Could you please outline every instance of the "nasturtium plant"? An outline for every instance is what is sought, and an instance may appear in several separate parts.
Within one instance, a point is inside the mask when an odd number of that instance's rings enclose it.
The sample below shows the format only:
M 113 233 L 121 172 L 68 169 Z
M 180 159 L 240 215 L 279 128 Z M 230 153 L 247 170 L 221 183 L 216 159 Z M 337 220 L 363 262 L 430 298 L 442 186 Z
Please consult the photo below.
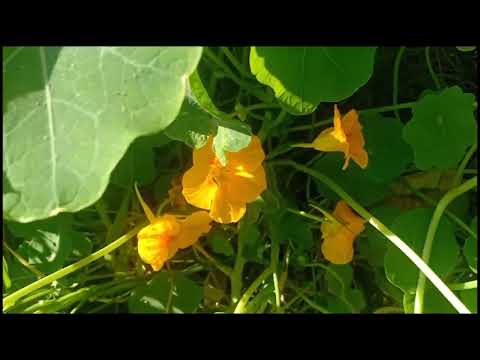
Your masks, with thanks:
M 429 226 L 433 213 L 433 209 L 427 208 L 417 208 L 406 212 L 396 217 L 391 226 L 391 230 L 410 246 L 415 252 L 421 254 Z M 460 250 L 455 237 L 453 224 L 448 218 L 442 218 L 439 225 L 435 238 L 429 265 L 439 276 L 444 277 L 448 275 L 453 269 L 457 261 Z M 388 242 L 385 258 L 385 270 L 389 280 L 405 292 L 410 292 L 415 291 L 419 275 L 419 271 L 401 251 Z
M 478 256 L 478 239 L 476 239 L 472 236 L 469 236 L 465 242 L 464 248 L 463 250 L 469 266 L 476 274 L 478 270 L 478 264 L 477 260 Z M 478 223 L 477 216 L 475 216 L 471 223 L 470 227 L 473 232 L 477 233 Z
M 350 96 L 368 81 L 373 71 L 376 47 L 252 47 L 250 54 L 250 65 L 252 72 L 260 82 L 271 87 L 281 104 L 285 106 L 288 111 L 294 114 L 307 114 L 313 112 L 321 102 L 338 102 Z
M 477 110 L 476 47 L 266 47 L 262 46 L 178 47 L 2 47 L 3 182 L 3 313 L 56 314 L 114 313 L 149 314 L 194 313 L 356 314 L 361 313 L 477 313 Z
M 148 282 L 134 289 L 128 301 L 129 310 L 133 313 L 165 313 L 170 305 L 170 311 L 174 313 L 191 313 L 196 311 L 201 303 L 202 295 L 202 289 L 196 284 L 180 273 L 169 274 L 165 272 L 157 274 Z
M 343 155 L 338 153 L 334 153 L 322 156 L 322 157 L 314 163 L 313 168 L 324 173 L 349 193 L 354 199 L 367 206 L 371 205 L 380 201 L 385 197 L 388 189 L 388 183 L 375 181 L 362 169 L 354 163 L 350 164 L 346 170 L 341 170 L 344 162 Z M 314 179 L 319 192 L 326 197 L 332 200 L 338 200 L 339 196 L 323 183 Z
M 413 117 L 405 126 L 403 130 L 403 137 L 413 148 L 416 166 L 422 170 L 427 170 L 433 167 L 444 169 L 455 167 L 462 159 L 468 147 L 476 142 L 477 123 L 473 115 L 475 98 L 473 94 L 463 92 L 457 85 L 443 90 L 439 95 L 426 95 L 413 106 Z
M 19 47 L 3 56 L 3 71 L 4 107 L 3 118 L 4 144 L 4 176 L 10 185 L 3 191 L 4 216 L 15 221 L 26 222 L 43 219 L 67 211 L 74 212 L 94 203 L 105 190 L 111 172 L 136 137 L 163 130 L 174 120 L 180 109 L 185 93 L 186 79 L 194 70 L 200 59 L 202 48 L 196 47 Z

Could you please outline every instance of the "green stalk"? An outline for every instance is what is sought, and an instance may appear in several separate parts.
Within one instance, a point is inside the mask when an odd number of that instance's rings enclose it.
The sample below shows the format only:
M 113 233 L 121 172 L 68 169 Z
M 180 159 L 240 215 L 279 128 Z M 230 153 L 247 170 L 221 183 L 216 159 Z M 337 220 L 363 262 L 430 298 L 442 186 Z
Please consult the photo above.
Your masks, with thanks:
M 273 269 L 270 267 L 268 267 L 260 274 L 245 292 L 241 298 L 240 299 L 237 305 L 234 310 L 234 313 L 245 313 L 246 306 L 253 294 L 260 285 L 265 280 L 273 273 Z
M 250 78 L 254 79 L 254 77 L 251 73 L 246 71 L 245 69 L 227 47 L 221 47 L 221 49 L 225 55 L 235 68 L 243 77 Z
M 444 211 L 449 204 L 455 199 L 461 195 L 477 186 L 477 176 L 465 182 L 461 185 L 448 191 L 439 202 L 435 210 L 430 223 L 427 233 L 423 249 L 422 256 L 423 261 L 427 264 L 429 262 L 433 245 L 434 237 Z M 423 313 L 423 303 L 426 279 L 424 274 L 420 272 L 417 285 L 414 309 L 414 313 Z
M 206 251 L 198 244 L 194 244 L 193 247 L 198 251 L 214 265 L 227 276 L 230 276 L 232 269 L 225 265 L 221 263 L 212 256 Z
M 359 115 L 363 115 L 373 113 L 380 113 L 394 111 L 396 110 L 412 108 L 416 102 L 406 102 L 408 103 L 397 104 L 393 104 L 395 105 L 374 108 L 366 109 L 358 111 Z M 333 117 L 326 120 L 320 121 L 314 124 L 304 125 L 289 128 L 288 132 L 292 132 L 310 130 L 310 129 L 323 126 L 328 125 L 333 122 Z
M 430 52 L 430 48 L 428 45 L 425 49 L 425 55 L 428 69 L 431 75 L 437 89 L 441 89 L 441 87 L 438 79 L 433 69 L 431 62 L 430 55 L 429 50 Z
M 405 45 L 398 50 L 397 55 L 395 59 L 394 65 L 393 76 L 393 106 L 397 105 L 398 101 L 398 88 L 399 68 L 401 59 L 406 48 Z M 394 112 L 397 119 L 400 120 L 400 117 L 397 109 L 395 109 Z
M 463 178 L 463 174 L 465 173 L 465 169 L 472 156 L 474 155 L 477 149 L 477 144 L 474 144 L 468 151 L 464 158 L 460 164 L 455 175 L 452 185 L 452 187 L 456 187 L 456 186 L 460 185 L 461 182 Z
M 3 299 L 3 309 L 6 310 L 13 305 L 14 305 L 17 300 L 46 285 L 84 267 L 89 264 L 103 257 L 118 248 L 136 235 L 147 223 L 143 223 L 138 225 L 127 233 L 115 241 L 94 253 L 75 263 L 61 269 L 47 276 L 42 278 L 35 282 L 26 286 Z
M 449 284 L 449 287 L 453 290 L 459 291 L 460 290 L 476 289 L 477 287 L 477 280 L 472 280 L 474 281 L 471 281 L 463 283 L 459 283 Z
M 350 205 L 353 209 L 376 229 L 386 237 L 396 246 L 420 269 L 440 292 L 452 305 L 459 313 L 471 313 L 468 309 L 448 287 L 414 251 L 394 233 L 357 202 L 340 187 L 328 177 L 314 170 L 289 160 L 279 160 L 271 163 L 280 166 L 291 166 L 309 175 L 314 177 L 329 187 Z
M 232 303 L 236 303 L 239 299 L 241 294 L 242 286 L 242 279 L 243 269 L 246 262 L 245 258 L 242 256 L 243 246 L 244 246 L 243 241 L 243 237 L 238 236 L 237 252 L 234 266 L 233 270 L 230 275 L 231 289 L 231 293 Z

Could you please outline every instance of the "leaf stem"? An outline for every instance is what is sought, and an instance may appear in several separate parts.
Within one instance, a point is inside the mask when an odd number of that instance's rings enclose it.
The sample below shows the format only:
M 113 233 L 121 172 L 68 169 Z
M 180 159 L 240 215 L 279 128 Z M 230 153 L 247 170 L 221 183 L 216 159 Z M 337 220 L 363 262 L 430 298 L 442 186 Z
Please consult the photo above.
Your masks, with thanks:
M 260 285 L 265 280 L 273 273 L 273 269 L 270 267 L 268 267 L 259 275 L 245 292 L 241 298 L 240 299 L 236 307 L 235 308 L 234 313 L 244 313 L 246 308 L 246 306 L 249 300 L 252 296 L 253 294 Z
M 398 50 L 395 60 L 394 64 L 393 77 L 393 106 L 397 105 L 398 101 L 398 86 L 399 70 L 401 59 L 406 48 L 405 45 Z M 400 120 L 400 115 L 399 117 L 398 109 L 395 109 L 394 112 L 397 119 Z
M 194 244 L 193 247 L 198 251 L 214 265 L 221 271 L 226 275 L 228 276 L 232 273 L 232 269 L 225 265 L 221 263 L 212 256 L 206 251 L 198 244 Z
M 221 47 L 221 49 L 225 55 L 232 64 L 241 75 L 247 78 L 251 78 L 254 79 L 254 76 L 250 73 L 245 70 L 245 69 L 227 47 Z
M 434 237 L 444 211 L 451 202 L 459 196 L 477 186 L 477 177 L 475 177 L 466 181 L 461 185 L 448 191 L 439 202 L 434 212 L 427 233 L 422 254 L 422 260 L 427 264 L 429 262 L 433 245 Z M 415 299 L 414 313 L 423 313 L 423 303 L 426 279 L 424 273 L 419 273 Z
M 431 63 L 430 54 L 430 48 L 428 45 L 425 49 L 425 54 L 427 66 L 430 73 L 437 89 L 441 89 L 441 87 L 438 79 L 434 71 Z
M 416 102 L 406 102 L 408 103 L 396 104 L 392 105 L 361 110 L 359 112 L 360 115 L 363 115 L 373 113 L 380 113 L 393 111 L 401 109 L 405 109 L 412 108 Z M 311 129 L 323 126 L 328 125 L 333 122 L 333 117 L 326 120 L 320 121 L 314 124 L 302 125 L 289 128 L 288 132 L 293 132 L 311 130 Z
M 457 283 L 449 284 L 450 289 L 455 290 L 461 290 L 476 289 L 477 287 L 477 280 L 472 280 L 474 281 L 471 281 L 463 283 Z
M 404 242 L 395 234 L 349 195 L 339 186 L 329 178 L 323 174 L 290 160 L 278 160 L 271 162 L 272 165 L 281 166 L 291 166 L 309 175 L 314 177 L 325 184 L 344 200 L 361 216 L 365 219 L 376 229 L 386 237 L 406 255 L 433 284 L 440 292 L 452 305 L 459 313 L 471 313 L 468 309 L 428 265 Z
M 472 156 L 474 155 L 477 149 L 477 144 L 475 144 L 471 146 L 471 147 L 460 164 L 455 175 L 452 185 L 452 187 L 457 187 L 455 186 L 461 185 L 460 184 L 462 180 L 464 172 L 465 174 L 465 169 Z
M 46 285 L 84 267 L 89 264 L 99 259 L 113 251 L 135 236 L 146 224 L 144 223 L 138 225 L 127 233 L 115 241 L 94 253 L 75 263 L 65 267 L 47 276 L 42 278 L 35 282 L 26 286 L 3 299 L 3 306 L 4 310 L 14 305 L 17 300 Z

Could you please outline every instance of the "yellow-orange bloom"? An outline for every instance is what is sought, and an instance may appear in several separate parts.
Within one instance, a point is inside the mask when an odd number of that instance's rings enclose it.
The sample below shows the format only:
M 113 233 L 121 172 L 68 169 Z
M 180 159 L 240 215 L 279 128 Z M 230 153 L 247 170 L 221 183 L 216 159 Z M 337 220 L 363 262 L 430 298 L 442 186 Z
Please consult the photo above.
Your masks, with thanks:
M 155 272 L 160 270 L 166 261 L 173 257 L 179 249 L 184 249 L 194 244 L 201 236 L 209 231 L 211 227 L 210 223 L 212 220 L 206 211 L 198 211 L 190 215 L 183 219 L 179 217 L 169 214 L 156 217 L 143 199 L 136 188 L 137 195 L 150 224 L 139 231 L 137 235 L 138 241 L 138 252 L 141 259 L 146 263 L 150 264 Z
M 322 252 L 326 259 L 335 264 L 346 264 L 352 261 L 354 252 L 353 245 L 355 239 L 364 229 L 365 220 L 361 217 L 355 214 L 344 200 L 338 202 L 334 211 L 333 215 L 339 222 L 326 221 L 322 223 L 321 228 L 322 236 L 324 240 L 321 248 Z
M 355 110 L 351 110 L 342 118 L 336 104 L 334 107 L 334 126 L 323 130 L 312 143 L 310 146 L 320 151 L 331 152 L 340 151 L 345 154 L 345 161 L 343 171 L 347 168 L 351 157 L 364 170 L 368 164 L 368 154 L 364 148 L 365 143 L 362 131 L 362 126 L 358 119 L 358 114 Z
M 246 204 L 254 201 L 266 188 L 266 180 L 265 171 L 262 165 L 265 155 L 258 137 L 252 136 L 250 144 L 245 148 L 237 152 L 226 152 L 227 163 L 224 167 L 216 157 L 213 148 L 213 140 L 210 136 L 206 145 L 193 151 L 193 166 L 184 175 L 182 180 L 183 194 L 187 202 L 202 209 L 210 210 L 210 216 L 219 223 L 230 223 L 239 221 L 246 212 Z

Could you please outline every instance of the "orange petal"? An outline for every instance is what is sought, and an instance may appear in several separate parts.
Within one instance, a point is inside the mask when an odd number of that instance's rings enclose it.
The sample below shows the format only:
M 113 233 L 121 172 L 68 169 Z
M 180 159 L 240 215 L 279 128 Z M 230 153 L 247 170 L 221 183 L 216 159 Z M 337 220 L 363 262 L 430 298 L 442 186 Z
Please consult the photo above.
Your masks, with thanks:
M 346 141 L 346 137 L 344 129 L 344 125 L 341 119 L 341 115 L 336 104 L 334 106 L 334 125 L 333 129 L 334 129 L 332 134 L 337 140 L 341 142 L 345 142 Z
M 165 215 L 165 216 L 157 218 L 155 223 L 143 228 L 138 234 L 138 252 L 142 260 L 146 263 L 150 264 L 155 271 L 159 271 L 167 260 L 174 256 L 177 250 L 173 240 L 180 233 L 180 227 L 174 216 L 170 215 Z
M 343 117 L 342 122 L 342 126 L 344 131 L 347 136 L 353 133 L 361 131 L 362 127 L 359 121 L 359 117 L 357 111 L 353 109 L 352 109 Z
M 176 246 L 181 249 L 184 249 L 192 245 L 204 234 L 208 233 L 211 227 L 212 218 L 209 216 L 208 212 L 202 211 L 197 211 L 189 216 L 182 222 L 181 231 L 176 240 Z
M 234 202 L 230 201 L 226 196 L 226 192 L 223 187 L 219 187 L 211 207 L 210 213 L 210 217 L 217 222 L 225 224 L 228 223 L 237 222 L 244 216 L 246 209 L 246 202 Z
M 182 184 L 183 188 L 182 193 L 184 196 L 186 201 L 192 205 L 204 209 L 209 209 L 217 191 L 218 187 L 209 174 L 210 166 L 206 167 L 201 165 L 195 165 L 185 173 L 182 180 Z
M 230 172 L 226 175 L 226 180 L 224 185 L 225 189 L 225 195 L 226 201 L 237 203 L 246 203 L 253 202 L 266 188 L 266 175 L 263 166 L 259 166 L 254 171 L 250 172 L 243 170 L 243 168 L 238 168 L 234 171 Z
M 319 151 L 332 152 L 336 151 L 340 151 L 345 152 L 345 142 L 339 141 L 337 137 L 334 136 L 335 132 L 334 128 L 327 128 L 320 133 L 315 139 L 312 144 L 315 149 Z
M 252 171 L 261 165 L 265 158 L 265 154 L 262 147 L 260 139 L 256 136 L 252 135 L 250 144 L 245 148 L 237 152 L 226 152 L 227 162 L 227 168 L 235 168 L 242 167 L 246 171 Z
M 351 232 L 356 236 L 364 230 L 364 225 L 366 221 L 361 217 L 355 214 L 345 201 L 341 199 L 337 204 L 335 209 L 333 213 L 333 216 L 346 225 Z
M 213 149 L 213 139 L 210 135 L 207 142 L 202 148 L 198 149 L 194 149 L 193 152 L 193 164 L 196 165 L 203 167 L 209 167 L 210 164 L 214 161 L 215 157 L 215 155 Z
M 321 247 L 322 252 L 326 259 L 332 263 L 337 264 L 346 264 L 352 261 L 353 257 L 353 236 L 349 233 L 344 230 L 347 230 L 343 227 L 344 228 L 337 232 L 334 236 L 328 237 L 324 237 L 324 241 Z

